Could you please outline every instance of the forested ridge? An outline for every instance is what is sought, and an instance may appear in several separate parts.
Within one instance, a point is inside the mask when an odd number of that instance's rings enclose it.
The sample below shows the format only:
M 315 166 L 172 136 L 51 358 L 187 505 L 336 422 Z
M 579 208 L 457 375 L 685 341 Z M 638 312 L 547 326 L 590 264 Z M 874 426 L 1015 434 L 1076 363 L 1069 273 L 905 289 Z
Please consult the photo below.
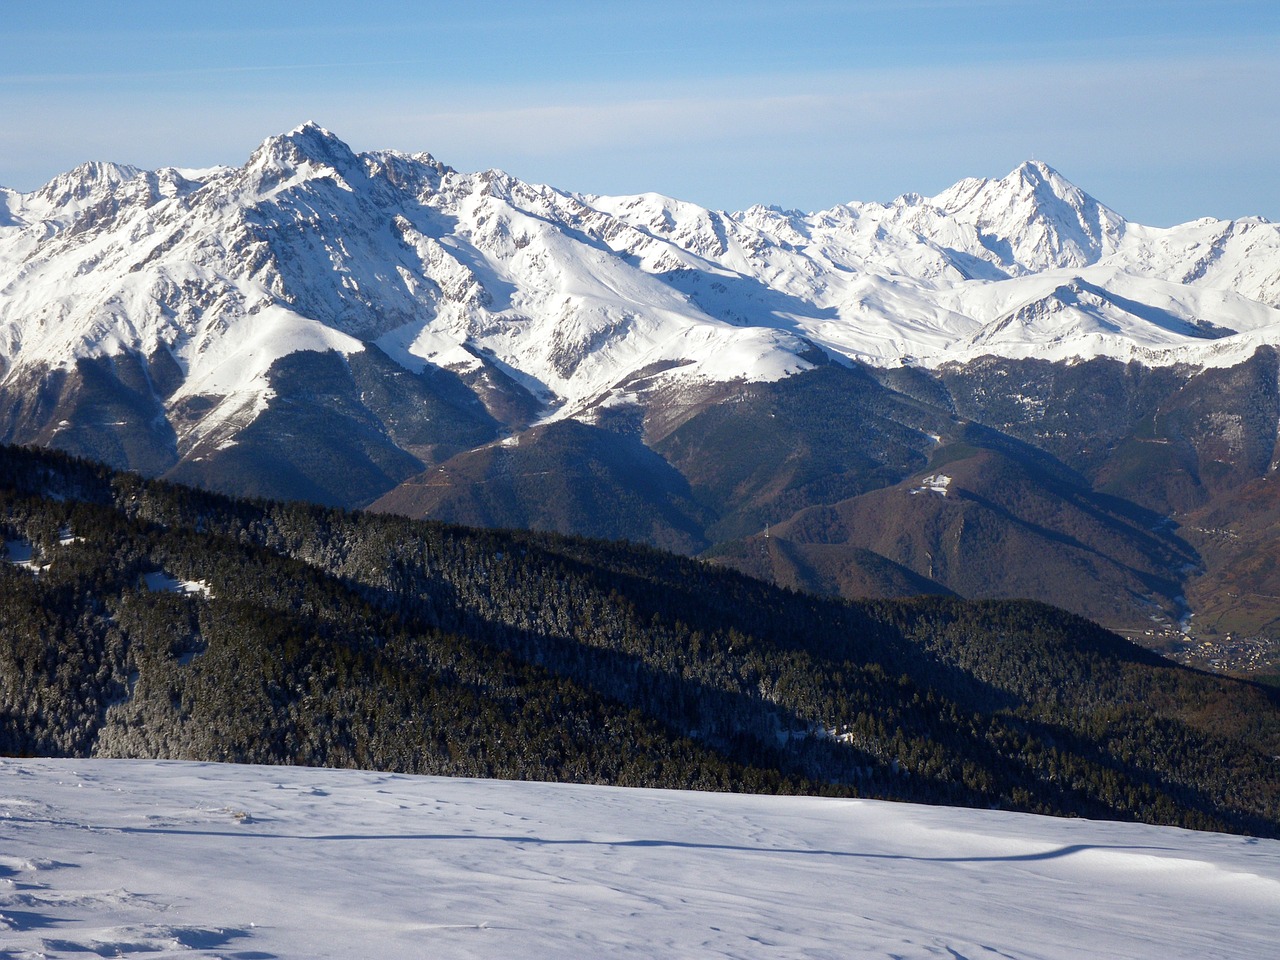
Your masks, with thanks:
M 0 751 L 10 754 L 140 756 L 365 767 L 408 772 L 734 790 L 828 793 L 1137 820 L 1280 837 L 1280 695 L 1275 690 L 1177 667 L 1073 615 L 1036 603 L 950 599 L 850 602 L 791 592 L 704 562 L 637 546 L 528 532 L 486 531 L 294 503 L 240 500 L 120 473 L 51 452 L 9 446 L 0 450 L 0 524 L 13 562 L 0 563 Z M 156 586 L 196 581 L 189 594 Z

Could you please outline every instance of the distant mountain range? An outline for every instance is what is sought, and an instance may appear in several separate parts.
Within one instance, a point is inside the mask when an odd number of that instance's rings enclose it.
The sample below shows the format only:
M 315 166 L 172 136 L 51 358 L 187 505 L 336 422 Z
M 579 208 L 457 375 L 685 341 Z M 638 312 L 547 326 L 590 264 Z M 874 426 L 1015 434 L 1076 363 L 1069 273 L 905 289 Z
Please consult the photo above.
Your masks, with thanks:
M 462 174 L 423 154 L 355 153 L 334 135 L 310 123 L 264 142 L 242 168 L 149 171 L 89 162 L 29 194 L 0 191 L 0 440 L 54 447 L 145 473 L 235 493 L 386 510 L 482 525 L 538 528 L 633 540 L 711 557 L 781 583 L 854 596 L 929 592 L 1044 599 L 1156 643 L 1182 634 L 1280 637 L 1280 499 L 1275 482 L 1280 391 L 1280 227 L 1257 218 L 1154 228 L 1130 223 L 1038 161 L 997 180 L 964 180 L 935 197 L 841 205 L 814 215 L 765 207 L 725 214 L 657 195 L 597 198 L 524 183 L 498 171 Z

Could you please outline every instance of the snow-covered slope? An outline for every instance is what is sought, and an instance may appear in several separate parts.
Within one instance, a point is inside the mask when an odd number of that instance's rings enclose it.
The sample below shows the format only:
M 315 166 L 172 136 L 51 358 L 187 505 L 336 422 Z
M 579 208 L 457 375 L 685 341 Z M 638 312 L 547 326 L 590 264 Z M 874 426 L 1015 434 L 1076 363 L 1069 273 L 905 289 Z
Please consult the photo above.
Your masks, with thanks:
M 5 957 L 441 957 L 582 957 L 586 956 L 1003 958 L 1257 958 L 1270 955 L 1280 934 L 1280 843 L 1163 828 L 863 801 L 751 796 L 415 777 L 348 771 L 123 761 L 2 760 L 0 764 L 0 940 Z
M 660 196 L 595 197 L 527 184 L 500 172 L 460 173 L 423 154 L 355 153 L 327 130 L 310 123 L 264 142 L 242 168 L 143 171 L 105 163 L 86 163 L 31 194 L 0 193 L 0 388 L 24 389 L 85 357 L 173 358 L 179 382 L 155 393 L 176 434 L 176 458 L 194 455 L 202 438 L 224 444 L 271 404 L 271 364 L 297 350 L 334 350 L 348 356 L 375 344 L 406 368 L 497 369 L 531 391 L 550 416 L 583 416 L 598 405 L 635 399 L 637 380 L 650 390 L 684 382 L 774 380 L 812 366 L 824 354 L 886 364 L 962 361 L 986 354 L 1067 358 L 1105 355 L 1147 362 L 1228 365 L 1247 357 L 1260 343 L 1280 343 L 1280 229 L 1262 220 L 1202 221 L 1162 230 L 1130 224 L 1042 163 L 1026 163 L 1001 180 L 963 180 L 931 200 L 910 194 L 890 203 L 851 203 L 810 215 L 760 206 L 732 215 Z

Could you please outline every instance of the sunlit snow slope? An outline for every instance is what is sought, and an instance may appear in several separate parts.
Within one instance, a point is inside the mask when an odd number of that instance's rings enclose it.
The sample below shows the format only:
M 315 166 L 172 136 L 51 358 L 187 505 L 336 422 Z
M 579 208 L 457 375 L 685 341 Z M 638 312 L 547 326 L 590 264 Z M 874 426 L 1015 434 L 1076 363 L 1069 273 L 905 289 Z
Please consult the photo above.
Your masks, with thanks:
M 729 795 L 412 777 L 360 772 L 131 761 L 9 760 L 0 761 L 0 955 L 10 958 L 108 956 L 265 958 L 572 957 L 605 956 L 903 958 L 1242 958 L 1271 956 L 1280 934 L 1280 843 L 1162 828 L 862 801 Z

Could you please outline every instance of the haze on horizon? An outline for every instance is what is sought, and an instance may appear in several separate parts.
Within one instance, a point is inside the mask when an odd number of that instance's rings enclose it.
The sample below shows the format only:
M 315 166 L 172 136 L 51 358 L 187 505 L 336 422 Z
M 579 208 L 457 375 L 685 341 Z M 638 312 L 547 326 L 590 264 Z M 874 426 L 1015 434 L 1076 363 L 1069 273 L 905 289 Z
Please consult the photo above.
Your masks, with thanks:
M 0 69 L 0 184 L 27 191 L 86 159 L 107 159 L 145 167 L 241 164 L 259 141 L 314 118 L 358 149 L 425 150 L 461 170 L 500 167 L 523 179 L 589 193 L 659 192 L 730 211 L 759 202 L 816 211 L 849 200 L 888 200 L 906 191 L 934 194 L 964 176 L 1001 176 L 1028 158 L 1042 159 L 1130 220 L 1163 226 L 1203 216 L 1280 218 L 1274 171 L 1280 140 L 1280 7 L 1252 0 L 1205 5 L 1188 0 L 1051 3 L 1034 0 L 863 0 L 776 5 L 759 2 L 596 4 L 580 0 L 512 4 L 485 0 L 467 5 L 382 0 L 354 8 L 330 0 L 266 5 L 237 0 L 210 7 L 132 0 L 108 6 L 74 0 L 55 6 L 17 5 L 6 11 L 5 60 Z

